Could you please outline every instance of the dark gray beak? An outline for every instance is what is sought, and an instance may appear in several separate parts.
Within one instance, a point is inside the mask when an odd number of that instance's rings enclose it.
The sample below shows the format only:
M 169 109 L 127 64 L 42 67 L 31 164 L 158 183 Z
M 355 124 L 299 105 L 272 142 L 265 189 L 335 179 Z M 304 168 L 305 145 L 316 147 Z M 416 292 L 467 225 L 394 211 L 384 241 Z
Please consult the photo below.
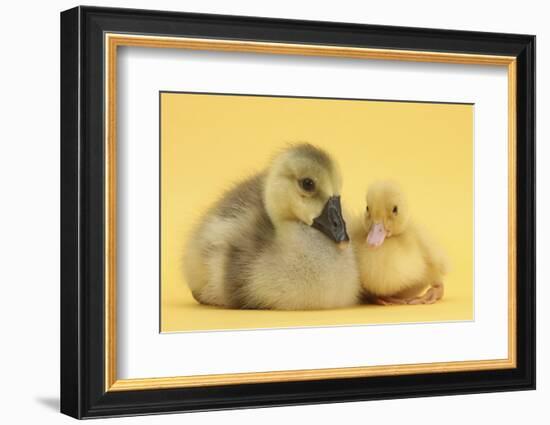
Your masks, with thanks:
M 342 214 L 341 205 L 339 196 L 332 196 L 327 201 L 321 213 L 313 222 L 312 227 L 320 231 L 334 241 L 338 243 L 350 241 L 346 230 L 346 226 Z

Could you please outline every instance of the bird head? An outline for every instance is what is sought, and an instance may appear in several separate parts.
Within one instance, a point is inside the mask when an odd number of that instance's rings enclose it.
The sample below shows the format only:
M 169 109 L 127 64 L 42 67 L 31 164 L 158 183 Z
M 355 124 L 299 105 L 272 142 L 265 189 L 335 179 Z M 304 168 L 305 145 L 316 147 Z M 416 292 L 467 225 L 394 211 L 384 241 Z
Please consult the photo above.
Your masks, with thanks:
M 278 154 L 273 160 L 267 174 L 264 195 L 267 212 L 275 225 L 285 221 L 291 221 L 300 222 L 321 232 L 336 243 L 341 243 L 349 241 L 345 222 L 343 218 L 340 200 L 340 192 L 342 184 L 341 174 L 337 165 L 326 152 L 310 144 L 299 144 L 292 146 Z
M 403 192 L 397 183 L 389 181 L 381 181 L 370 184 L 367 195 L 367 204 L 365 209 L 363 222 L 367 235 L 367 244 L 373 248 L 381 246 L 386 238 L 399 235 L 406 229 L 409 219 L 409 209 L 407 200 Z

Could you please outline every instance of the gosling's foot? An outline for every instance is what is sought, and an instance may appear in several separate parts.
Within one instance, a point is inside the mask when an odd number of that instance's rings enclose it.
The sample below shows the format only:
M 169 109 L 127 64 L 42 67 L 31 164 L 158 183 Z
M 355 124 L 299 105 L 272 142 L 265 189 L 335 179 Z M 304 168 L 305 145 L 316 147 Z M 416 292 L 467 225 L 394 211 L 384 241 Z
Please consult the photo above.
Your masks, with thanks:
M 443 283 L 434 283 L 423 295 L 411 298 L 406 301 L 407 304 L 415 305 L 420 304 L 432 304 L 438 301 L 443 297 L 444 293 L 444 287 Z

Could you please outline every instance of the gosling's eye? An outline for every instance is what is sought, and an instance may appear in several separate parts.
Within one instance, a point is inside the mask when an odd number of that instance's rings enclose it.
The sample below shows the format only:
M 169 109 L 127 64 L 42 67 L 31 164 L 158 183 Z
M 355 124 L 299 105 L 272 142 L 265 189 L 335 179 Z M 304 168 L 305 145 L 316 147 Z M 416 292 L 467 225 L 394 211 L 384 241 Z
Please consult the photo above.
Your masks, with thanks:
M 398 214 L 398 207 L 396 206 L 394 206 L 392 212 L 395 216 L 396 215 Z
M 366 212 L 369 213 L 369 208 L 367 205 L 366 210 Z
M 304 178 L 300 180 L 299 183 L 302 189 L 307 192 L 313 192 L 315 189 L 315 182 L 310 178 Z

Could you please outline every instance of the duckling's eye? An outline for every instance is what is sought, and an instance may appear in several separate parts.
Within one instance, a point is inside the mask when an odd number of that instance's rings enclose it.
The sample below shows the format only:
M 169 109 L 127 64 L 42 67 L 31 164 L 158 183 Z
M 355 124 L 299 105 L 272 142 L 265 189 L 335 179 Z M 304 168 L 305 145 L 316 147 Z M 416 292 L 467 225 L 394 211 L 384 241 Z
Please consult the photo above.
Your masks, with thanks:
M 366 212 L 369 213 L 369 208 L 370 207 L 366 206 Z
M 398 207 L 396 206 L 394 206 L 392 212 L 395 216 L 396 215 L 398 214 Z
M 302 189 L 307 192 L 313 192 L 315 189 L 315 182 L 310 178 L 304 178 L 300 180 L 299 183 Z

